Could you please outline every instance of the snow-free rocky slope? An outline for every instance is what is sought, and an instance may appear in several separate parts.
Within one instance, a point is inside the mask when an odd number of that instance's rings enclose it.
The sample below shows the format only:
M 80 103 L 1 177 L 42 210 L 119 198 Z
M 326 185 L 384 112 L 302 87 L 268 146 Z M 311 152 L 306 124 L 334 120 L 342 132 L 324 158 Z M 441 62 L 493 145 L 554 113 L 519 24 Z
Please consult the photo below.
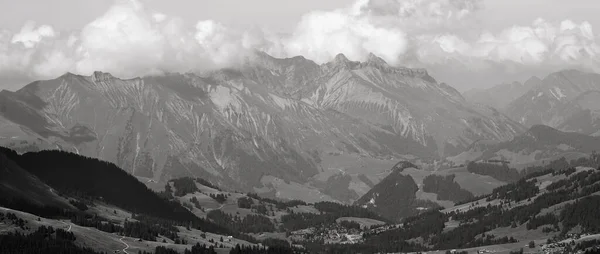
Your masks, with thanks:
M 541 83 L 541 79 L 535 76 L 522 83 L 517 81 L 510 83 L 505 83 L 493 86 L 493 87 L 485 89 L 474 89 L 467 91 L 462 95 L 469 101 L 493 107 L 500 110 L 504 110 L 509 104 L 537 86 Z
M 338 160 L 361 161 L 366 159 L 392 161 L 409 158 L 438 158 L 459 153 L 474 141 L 479 139 L 510 140 L 524 128 L 493 109 L 475 106 L 469 103 L 452 87 L 438 83 L 425 70 L 392 67 L 372 54 L 367 62 L 353 62 L 340 55 L 327 64 L 319 65 L 302 57 L 279 59 L 257 52 L 238 67 L 214 71 L 207 74 L 171 74 L 122 80 L 107 73 L 97 72 L 88 77 L 68 73 L 55 79 L 34 82 L 15 92 L 0 91 L 0 143 L 22 152 L 40 149 L 57 148 L 113 162 L 135 176 L 161 182 L 175 177 L 187 175 L 205 178 L 224 186 L 246 191 L 273 191 L 274 195 L 285 196 L 277 186 L 298 186 L 313 198 L 342 200 L 336 196 L 339 191 L 323 191 L 322 184 L 333 172 L 344 172 L 345 168 L 332 168 L 328 163 Z M 341 196 L 355 198 L 365 194 L 365 176 L 355 174 L 339 188 L 347 187 L 355 194 Z M 368 164 L 362 173 L 367 174 L 371 171 Z M 271 182 L 280 180 L 282 184 L 275 186 Z M 374 182 L 381 178 L 369 177 Z
M 563 70 L 549 75 L 542 80 L 532 89 L 510 103 L 506 109 L 506 114 L 516 121 L 528 127 L 540 124 L 546 125 L 566 131 L 576 131 L 585 134 L 594 134 L 598 131 L 596 127 L 600 127 L 597 121 L 600 115 L 598 109 L 600 109 L 599 95 L 600 87 L 600 74 L 594 73 L 588 73 L 575 70 Z

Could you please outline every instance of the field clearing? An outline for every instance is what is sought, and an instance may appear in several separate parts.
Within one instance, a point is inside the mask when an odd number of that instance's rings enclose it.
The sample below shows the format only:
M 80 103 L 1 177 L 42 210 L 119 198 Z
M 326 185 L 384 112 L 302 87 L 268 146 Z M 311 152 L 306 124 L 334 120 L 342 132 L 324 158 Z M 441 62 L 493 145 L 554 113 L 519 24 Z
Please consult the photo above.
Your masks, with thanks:
M 428 176 L 435 173 L 431 171 L 422 170 L 414 168 L 407 168 L 402 171 L 403 175 L 411 176 L 419 188 L 419 189 L 415 194 L 417 199 L 431 201 L 439 204 L 443 207 L 447 208 L 448 207 L 452 207 L 454 204 L 454 202 L 445 200 L 438 200 L 436 193 L 429 193 L 423 191 L 423 180 Z
M 318 214 L 321 212 L 312 206 L 306 206 L 300 205 L 295 207 L 289 208 L 295 213 L 309 213 Z
M 322 164 L 323 171 L 313 177 L 315 180 L 324 182 L 331 176 L 341 173 L 350 175 L 354 177 L 363 174 L 372 182 L 376 184 L 382 180 L 386 176 L 390 173 L 390 169 L 403 158 L 389 159 L 379 159 L 363 157 L 356 154 L 342 154 L 340 155 L 326 155 L 322 156 Z
M 509 253 L 512 251 L 519 251 L 522 247 L 525 253 L 537 253 L 541 250 L 538 248 L 530 249 L 524 245 L 527 245 L 527 242 L 519 242 L 515 243 L 497 245 L 483 246 L 474 248 L 462 249 L 456 249 L 456 251 L 466 251 L 469 253 L 477 253 L 478 250 L 487 250 L 491 253 L 497 253 L 502 254 Z M 447 250 L 440 250 L 434 251 L 426 252 L 432 254 L 445 254 Z M 536 241 L 536 245 L 538 244 Z
M 460 222 L 459 221 L 451 220 L 446 222 L 445 221 L 445 226 L 443 232 L 447 232 L 451 230 L 460 226 Z
M 366 227 L 368 228 L 374 225 L 382 225 L 386 223 L 378 220 L 366 218 L 348 217 L 341 217 L 335 220 L 339 223 L 342 221 L 349 221 L 358 223 L 362 226 L 360 227 Z
M 432 172 L 434 171 L 427 171 L 414 168 L 407 168 L 402 171 L 402 175 L 407 175 L 411 176 L 417 185 L 422 185 L 423 183 L 424 178 L 434 173 Z
M 269 238 L 276 239 L 287 240 L 286 235 L 285 233 L 279 232 L 262 232 L 264 233 L 252 234 L 248 234 L 254 237 L 258 240 L 262 240 L 269 239 Z
M 129 212 L 117 207 L 104 204 L 96 202 L 94 206 L 88 206 L 87 212 L 98 215 L 107 219 L 113 222 L 118 222 L 121 224 L 123 224 L 126 218 L 129 221 L 137 221 L 132 218 L 132 214 Z
M 444 209 L 440 212 L 446 213 L 454 211 L 465 211 L 478 207 L 484 207 L 490 204 L 493 206 L 500 205 L 501 201 L 496 199 L 494 200 L 488 201 L 487 202 L 485 198 L 483 199 L 482 199 L 467 203 L 452 207 Z
M 334 199 L 329 196 L 322 193 L 317 189 L 313 187 L 309 186 L 302 185 L 298 183 L 294 182 L 287 182 L 281 179 L 271 176 L 263 176 L 261 180 L 262 183 L 275 189 L 275 197 L 282 199 L 299 200 L 303 200 L 309 203 L 314 203 L 322 201 L 334 201 Z M 259 188 L 254 188 L 257 193 L 265 193 L 266 190 Z
M 135 176 L 139 181 L 143 183 L 150 189 L 156 192 L 160 192 L 165 190 L 165 187 L 166 183 L 164 182 L 159 182 L 151 178 L 139 176 Z
M 435 174 L 444 176 L 448 175 L 455 174 L 455 181 L 464 189 L 469 191 L 475 196 L 483 195 L 491 193 L 493 189 L 506 184 L 505 182 L 496 179 L 490 176 L 481 175 L 472 173 L 467 171 L 466 167 L 457 167 L 459 168 L 446 169 L 448 170 L 435 171 Z
M 179 231 L 178 235 L 189 243 L 187 245 L 199 243 L 202 244 L 211 245 L 210 240 L 212 240 L 216 243 L 220 245 L 222 243 L 226 248 L 230 248 L 234 247 L 238 244 L 243 245 L 254 245 L 249 242 L 233 238 L 226 236 L 200 231 L 202 230 L 192 229 L 189 230 L 184 227 L 178 226 Z M 206 238 L 202 238 L 201 235 L 202 233 L 206 234 Z M 225 240 L 220 243 L 221 236 Z
M 438 200 L 438 194 L 434 193 L 423 192 L 422 190 L 418 190 L 415 194 L 416 198 L 420 200 L 426 200 L 434 202 L 445 208 L 453 207 L 454 206 L 454 202 L 446 200 Z M 422 185 L 418 187 L 422 188 Z
M 549 234 L 542 232 L 543 226 L 535 230 L 527 230 L 526 224 L 516 226 L 518 227 L 514 228 L 509 227 L 497 228 L 485 234 L 492 234 L 498 238 L 504 237 L 504 236 L 508 237 L 512 237 L 516 239 L 525 244 L 532 240 L 543 242 L 545 243 L 547 239 L 551 238 L 559 233 L 554 232 Z
M 10 209 L 2 208 L 0 212 L 7 213 L 12 213 L 26 221 L 26 226 L 30 228 L 29 230 L 22 230 L 12 226 L 5 227 L 4 230 L 13 232 L 16 231 L 27 234 L 36 231 L 41 226 L 49 226 L 58 229 L 68 230 L 74 233 L 76 237 L 75 243 L 80 246 L 95 248 L 95 250 L 109 252 L 111 253 L 116 250 L 121 250 L 126 247 L 118 240 L 121 236 L 100 231 L 94 228 L 89 228 L 78 226 L 66 221 L 61 221 L 43 218 L 27 213 Z M 39 217 L 41 221 L 36 221 Z
M 531 166 L 541 166 L 546 165 L 553 161 L 560 159 L 564 156 L 567 161 L 575 160 L 580 158 L 589 156 L 589 154 L 578 152 L 565 152 L 548 158 L 540 159 L 532 162 L 522 163 L 514 163 L 509 166 L 515 168 L 519 171 Z
M 475 248 L 461 249 L 455 249 L 458 251 L 466 251 L 469 253 L 477 253 L 478 250 L 487 250 L 491 253 L 498 253 L 502 254 L 520 250 L 522 248 L 525 253 L 540 253 L 541 251 L 540 245 L 545 244 L 548 237 L 541 233 L 537 233 L 533 231 L 523 231 L 517 227 L 516 229 L 506 231 L 514 231 L 512 235 L 508 235 L 509 237 L 512 236 L 516 238 L 523 235 L 523 239 L 528 239 L 526 240 L 522 240 L 518 243 L 514 243 L 497 245 L 483 246 Z M 595 234 L 597 235 L 592 235 L 583 237 L 574 241 L 577 243 L 585 241 L 594 240 L 600 240 L 600 234 Z M 440 250 L 438 251 L 432 251 L 427 253 L 445 254 L 447 250 Z M 530 248 L 526 245 L 533 240 L 536 246 L 535 248 Z M 571 239 L 567 239 L 563 241 L 561 241 L 566 243 L 571 241 Z M 524 235 L 530 232 L 534 233 L 529 236 Z M 496 236 L 501 236 L 500 233 Z

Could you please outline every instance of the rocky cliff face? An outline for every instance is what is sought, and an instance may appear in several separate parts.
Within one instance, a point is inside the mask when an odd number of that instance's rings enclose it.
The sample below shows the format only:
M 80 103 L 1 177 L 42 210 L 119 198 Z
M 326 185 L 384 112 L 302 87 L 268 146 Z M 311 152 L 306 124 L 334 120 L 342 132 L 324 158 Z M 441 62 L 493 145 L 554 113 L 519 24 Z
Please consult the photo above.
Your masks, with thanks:
M 340 55 L 330 63 L 319 65 L 302 57 L 279 59 L 258 52 L 238 68 L 218 70 L 204 75 L 178 74 L 122 80 L 107 73 L 97 72 L 90 76 L 81 76 L 68 73 L 55 79 L 35 82 L 16 92 L 0 92 L 0 143 L 23 151 L 39 149 L 58 148 L 113 162 L 137 176 L 160 181 L 183 175 L 202 177 L 239 190 L 250 191 L 263 187 L 274 188 L 263 181 L 267 177 L 300 184 L 320 195 L 315 181 L 325 181 L 330 167 L 323 161 L 331 161 L 343 155 L 345 160 L 413 158 L 434 158 L 457 153 L 478 139 L 509 140 L 522 130 L 521 126 L 491 108 L 477 108 L 470 104 L 452 87 L 438 83 L 423 70 L 391 67 L 378 57 L 372 55 L 367 62 L 353 62 Z M 353 175 L 349 185 L 365 182 Z

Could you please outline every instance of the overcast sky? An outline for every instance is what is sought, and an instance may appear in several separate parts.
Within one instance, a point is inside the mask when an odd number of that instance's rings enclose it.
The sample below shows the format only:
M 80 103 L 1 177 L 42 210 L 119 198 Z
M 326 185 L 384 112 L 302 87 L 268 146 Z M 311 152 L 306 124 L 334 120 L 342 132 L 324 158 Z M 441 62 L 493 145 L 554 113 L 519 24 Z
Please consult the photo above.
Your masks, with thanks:
M 440 80 L 448 82 L 460 90 L 482 87 L 565 68 L 577 68 L 593 71 L 599 71 L 600 53 L 598 33 L 594 31 L 600 29 L 600 0 L 309 0 L 297 1 L 275 0 L 19 0 L 0 0 L 0 88 L 15 89 L 32 80 L 55 77 L 67 71 L 83 74 L 96 70 L 109 71 L 123 77 L 152 74 L 163 71 L 186 71 L 206 68 L 206 66 L 226 66 L 235 62 L 237 56 L 251 49 L 259 49 L 279 57 L 302 55 L 319 63 L 328 61 L 338 53 L 344 53 L 351 59 L 360 60 L 372 52 L 382 57 L 391 64 L 427 68 Z
M 169 15 L 182 17 L 188 24 L 194 24 L 197 20 L 214 19 L 225 23 L 246 25 L 251 24 L 266 26 L 283 31 L 291 31 L 302 15 L 314 10 L 331 10 L 348 6 L 352 4 L 355 0 L 305 0 L 299 1 L 281 0 L 144 0 L 147 7 Z M 79 29 L 105 12 L 116 1 L 110 0 L 0 0 L 0 27 L 10 29 L 20 29 L 26 21 L 34 20 L 39 23 L 51 25 L 58 29 Z M 482 13 L 488 18 L 487 25 L 496 29 L 516 24 L 527 25 L 537 18 L 544 18 L 550 20 L 560 20 L 571 19 L 575 21 L 588 21 L 600 30 L 600 1 L 596 0 L 484 0 L 485 9 Z
M 302 15 L 313 10 L 330 10 L 352 4 L 354 0 L 304 0 L 300 1 L 280 0 L 144 0 L 146 7 L 168 15 L 182 17 L 190 26 L 199 20 L 213 19 L 224 23 L 245 25 L 252 24 L 267 26 L 284 31 L 291 31 Z M 3 28 L 20 29 L 27 20 L 35 20 L 40 23 L 53 25 L 56 29 L 79 29 L 105 12 L 116 1 L 110 0 L 0 0 L 0 23 Z

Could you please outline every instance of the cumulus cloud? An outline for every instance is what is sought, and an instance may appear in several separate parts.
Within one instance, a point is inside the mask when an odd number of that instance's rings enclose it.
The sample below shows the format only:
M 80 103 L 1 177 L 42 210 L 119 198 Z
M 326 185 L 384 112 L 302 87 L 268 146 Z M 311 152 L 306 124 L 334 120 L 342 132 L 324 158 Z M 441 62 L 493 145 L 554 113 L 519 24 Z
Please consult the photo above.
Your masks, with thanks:
M 35 22 L 29 21 L 24 25 L 19 33 L 15 34 L 12 38 L 11 43 L 18 43 L 22 44 L 25 48 L 32 48 L 42 40 L 45 38 L 50 38 L 55 36 L 55 31 L 51 26 L 45 25 L 35 28 Z
M 435 31 L 441 29 L 449 29 L 465 25 L 465 22 L 473 18 L 473 14 L 482 8 L 482 0 L 437 0 L 433 1 L 429 0 L 371 0 L 367 1 L 358 1 L 353 8 L 361 15 L 366 15 L 375 19 L 381 23 L 385 23 L 400 27 L 409 32 L 420 32 Z
M 600 47 L 591 25 L 586 22 L 534 20 L 529 26 L 513 26 L 497 31 L 488 31 L 478 26 L 481 18 L 478 14 L 484 7 L 481 0 L 357 0 L 352 6 L 330 11 L 315 11 L 305 14 L 295 28 L 287 34 L 276 34 L 259 27 L 244 29 L 231 27 L 214 20 L 199 20 L 189 27 L 182 19 L 147 9 L 139 0 L 119 0 L 103 14 L 74 33 L 60 33 L 50 26 L 27 22 L 19 32 L 0 31 L 0 77 L 10 75 L 24 75 L 31 79 L 56 77 L 67 71 L 87 75 L 96 70 L 106 71 L 122 77 L 129 77 L 167 72 L 181 72 L 229 66 L 237 63 L 254 50 L 261 50 L 278 57 L 302 55 L 319 63 L 330 61 L 339 52 L 354 60 L 363 60 L 372 52 L 392 64 L 432 68 L 450 63 L 458 63 L 466 69 L 478 70 L 500 66 L 540 67 L 549 65 L 563 67 L 583 67 L 599 70 Z
M 402 56 L 407 53 L 410 41 L 415 34 L 431 33 L 443 30 L 451 30 L 463 26 L 481 6 L 481 0 L 359 0 L 348 8 L 326 12 L 317 11 L 304 15 L 291 37 L 285 42 L 286 54 L 291 55 L 303 55 L 318 62 L 325 62 L 331 60 L 336 54 L 341 53 L 354 60 L 363 60 L 372 52 L 392 64 L 402 64 Z
M 404 53 L 406 48 L 406 38 L 404 33 L 399 28 L 378 26 L 373 24 L 369 17 L 364 17 L 360 15 L 351 15 L 343 11 L 337 11 L 333 12 L 317 12 L 305 15 L 293 34 L 285 44 L 286 52 L 290 55 L 301 55 L 319 62 L 325 62 L 330 60 L 339 53 L 344 53 L 348 58 L 360 60 L 364 58 L 371 52 L 381 56 L 388 61 L 394 63 L 398 60 L 398 56 Z
M 88 73 L 100 69 L 112 72 L 126 71 L 122 74 L 129 76 L 137 73 L 152 72 L 160 63 L 164 53 L 164 38 L 154 22 L 154 18 L 147 14 L 139 3 L 130 0 L 129 4 L 121 4 L 113 6 L 105 14 L 84 27 L 81 32 L 76 52 L 80 59 L 76 61 L 75 69 L 79 72 Z
M 69 72 L 87 75 L 97 70 L 109 72 L 122 77 L 130 77 L 168 72 L 183 72 L 192 70 L 224 67 L 240 61 L 244 54 L 256 48 L 261 49 L 267 37 L 262 33 L 259 40 L 245 40 L 249 33 L 229 28 L 215 21 L 209 20 L 198 21 L 195 27 L 187 27 L 181 19 L 148 10 L 138 0 L 120 0 L 102 15 L 86 25 L 76 33 L 60 36 L 51 26 L 43 25 L 38 27 L 32 22 L 25 24 L 19 33 L 13 34 L 4 30 L 0 35 L 0 74 L 17 72 L 32 78 L 51 78 Z
M 435 64 L 442 63 L 450 59 L 462 61 L 466 63 L 481 60 L 499 62 L 508 62 L 521 64 L 525 66 L 533 66 L 547 64 L 569 66 L 581 65 L 587 68 L 597 68 L 598 61 L 600 54 L 600 48 L 593 33 L 591 26 L 587 21 L 577 24 L 569 20 L 556 23 L 548 22 L 542 19 L 538 19 L 529 26 L 514 26 L 503 30 L 495 34 L 484 30 L 478 38 L 469 39 L 450 34 L 434 35 L 421 35 L 416 38 L 417 43 L 421 45 L 416 52 L 418 60 L 425 64 Z M 471 66 L 476 69 L 477 64 Z

